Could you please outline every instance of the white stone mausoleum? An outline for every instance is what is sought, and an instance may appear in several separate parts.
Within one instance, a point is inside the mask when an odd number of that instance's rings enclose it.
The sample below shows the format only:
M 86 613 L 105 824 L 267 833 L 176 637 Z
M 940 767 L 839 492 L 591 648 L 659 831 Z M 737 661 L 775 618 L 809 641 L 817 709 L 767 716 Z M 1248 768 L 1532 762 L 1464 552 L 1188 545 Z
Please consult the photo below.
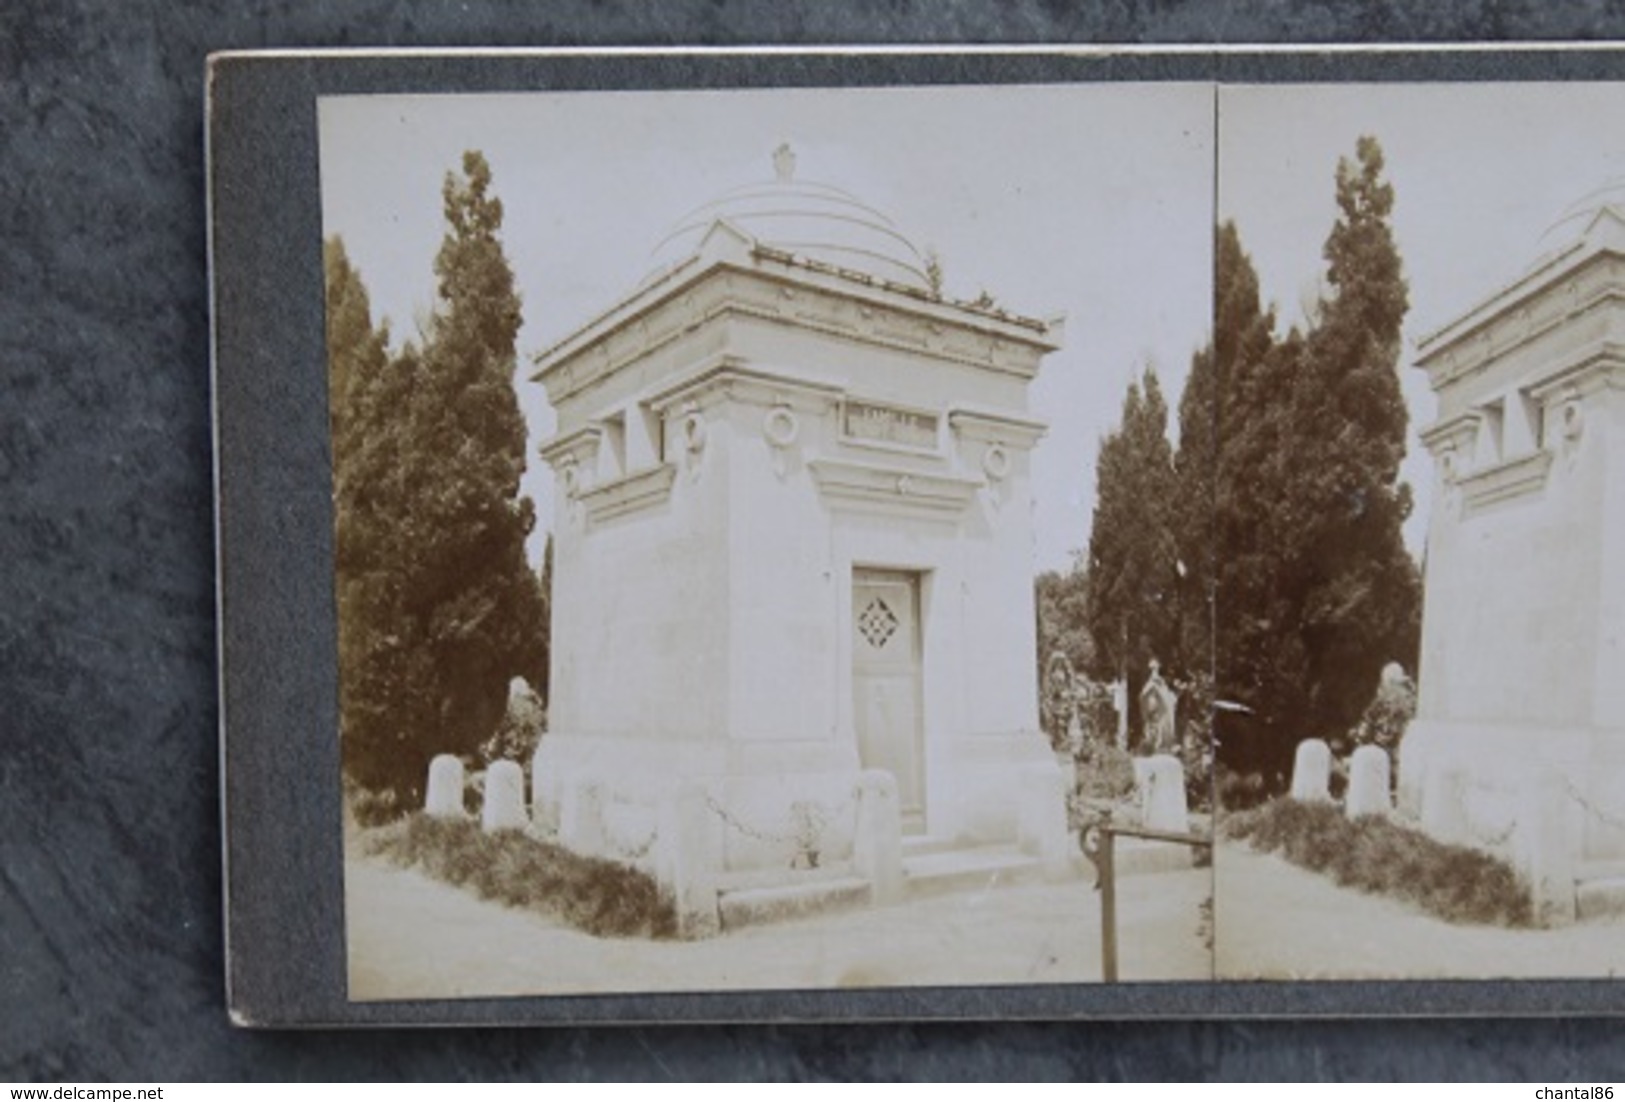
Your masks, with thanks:
M 1060 339 L 1060 324 L 939 297 L 921 253 L 887 218 L 840 189 L 796 179 L 792 152 L 780 147 L 773 180 L 731 191 L 682 220 L 656 249 L 657 271 L 536 359 L 536 374 L 557 413 L 558 433 L 540 448 L 557 480 L 550 727 L 533 762 L 533 814 L 575 850 L 639 863 L 676 894 L 687 930 L 713 929 L 732 895 L 805 886 L 887 899 L 899 893 L 908 853 L 996 845 L 1052 867 L 1067 861 L 1063 773 L 1038 727 L 1029 453 L 1044 431 L 1028 410 L 1029 383 Z
M 1420 343 L 1419 362 L 1438 397 L 1438 419 L 1421 434 L 1436 463 L 1435 503 L 1428 536 L 1418 715 L 1401 744 L 1400 800 L 1435 836 L 1499 850 L 1530 880 L 1541 917 L 1554 922 L 1613 907 L 1625 886 L 1625 185 L 1605 189 L 1576 204 L 1547 232 L 1545 254 L 1523 274 Z

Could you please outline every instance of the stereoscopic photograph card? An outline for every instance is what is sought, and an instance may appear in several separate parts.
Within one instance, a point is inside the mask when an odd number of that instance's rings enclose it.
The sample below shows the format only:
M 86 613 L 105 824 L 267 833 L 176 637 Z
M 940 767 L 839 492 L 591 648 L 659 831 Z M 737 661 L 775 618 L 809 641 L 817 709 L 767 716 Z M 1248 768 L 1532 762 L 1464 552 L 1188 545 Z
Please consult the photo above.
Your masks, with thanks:
M 1089 446 L 1109 429 L 1118 394 L 1158 362 L 1184 365 L 1207 327 L 1211 87 L 1167 85 L 329 98 L 318 102 L 328 288 L 334 410 L 341 730 L 354 817 L 346 866 L 346 927 L 353 999 L 601 991 L 1079 982 L 1098 977 L 1098 945 L 1079 936 L 1095 908 L 1076 840 L 1070 695 L 1040 723 L 1035 571 L 1047 565 L 1055 593 L 1070 596 L 1087 525 Z M 1199 913 L 1211 880 L 1183 849 L 1178 873 L 1124 884 L 1125 947 L 1142 978 L 1208 979 Z M 487 930 L 449 960 L 423 950 L 471 923 Z M 1077 657 L 1052 644 L 1052 681 L 1070 691 Z
M 1625 931 L 1625 380 L 1617 286 L 1625 266 L 1625 148 L 1597 125 L 1625 103 L 1611 51 L 1567 57 L 1584 81 L 1545 82 L 1539 54 L 1379 57 L 1033 53 L 234 55 L 213 61 L 210 130 L 231 1005 L 243 1024 L 1586 1010 L 1617 1013 Z
M 1493 84 L 1220 88 L 1218 322 L 1225 351 L 1220 453 L 1235 454 L 1237 483 L 1221 477 L 1216 503 L 1217 680 L 1230 693 L 1247 686 L 1252 713 L 1233 717 L 1235 754 L 1276 781 L 1246 795 L 1221 792 L 1223 833 L 1251 843 L 1219 850 L 1216 969 L 1223 978 L 1393 978 L 1614 977 L 1625 971 L 1625 590 L 1625 458 L 1617 436 L 1622 400 L 1620 251 L 1625 227 L 1625 146 L 1596 130 L 1625 106 L 1621 84 Z

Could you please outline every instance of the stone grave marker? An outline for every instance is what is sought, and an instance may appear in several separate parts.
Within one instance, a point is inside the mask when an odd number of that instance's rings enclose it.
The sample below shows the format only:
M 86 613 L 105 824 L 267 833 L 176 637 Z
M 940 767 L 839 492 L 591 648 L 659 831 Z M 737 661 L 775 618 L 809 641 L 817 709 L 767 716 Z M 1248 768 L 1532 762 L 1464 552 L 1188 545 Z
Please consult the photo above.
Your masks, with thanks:
M 1387 815 L 1392 810 L 1391 797 L 1391 769 L 1389 757 L 1385 750 L 1378 746 L 1366 745 L 1357 748 L 1352 755 L 1345 811 L 1349 818 L 1372 814 Z
M 460 818 L 465 815 L 464 798 L 464 768 L 461 761 L 454 755 L 442 754 L 432 759 L 429 768 L 424 812 L 432 818 Z
M 1115 713 L 1116 727 L 1115 739 L 1117 747 L 1121 750 L 1127 750 L 1128 734 L 1128 698 L 1127 683 L 1122 680 L 1115 680 L 1109 684 L 1112 707 Z
M 1190 830 L 1183 767 L 1178 757 L 1166 753 L 1135 761 L 1136 778 L 1138 783 L 1142 826 L 1149 829 L 1183 833 Z
M 491 764 L 486 773 L 482 820 L 482 829 L 487 832 L 509 829 L 524 829 L 528 824 L 524 799 L 525 787 L 522 767 L 517 762 L 499 761 Z
M 1292 799 L 1304 801 L 1330 801 L 1329 786 L 1331 755 L 1328 744 L 1319 738 L 1301 741 L 1296 752 L 1290 794 Z

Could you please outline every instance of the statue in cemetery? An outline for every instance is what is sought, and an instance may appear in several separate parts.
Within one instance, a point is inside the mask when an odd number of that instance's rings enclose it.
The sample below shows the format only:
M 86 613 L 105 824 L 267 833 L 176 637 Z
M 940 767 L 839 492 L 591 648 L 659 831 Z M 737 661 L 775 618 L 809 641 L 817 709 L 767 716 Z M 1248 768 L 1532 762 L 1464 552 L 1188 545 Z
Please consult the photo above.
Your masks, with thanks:
M 1128 689 L 1126 680 L 1118 679 L 1109 683 L 1108 687 L 1116 721 L 1116 744 L 1120 750 L 1127 750 L 1128 715 Z
M 1049 658 L 1044 678 L 1042 706 L 1044 727 L 1056 752 L 1070 751 L 1075 755 L 1078 750 L 1078 743 L 1074 741 L 1074 731 L 1079 730 L 1080 720 L 1078 713 L 1078 677 L 1066 652 L 1056 650 Z
M 1175 722 L 1177 706 L 1177 693 L 1161 678 L 1159 661 L 1152 659 L 1148 678 L 1140 694 L 1144 736 L 1143 745 L 1145 754 L 1177 753 L 1179 741 L 1176 735 Z

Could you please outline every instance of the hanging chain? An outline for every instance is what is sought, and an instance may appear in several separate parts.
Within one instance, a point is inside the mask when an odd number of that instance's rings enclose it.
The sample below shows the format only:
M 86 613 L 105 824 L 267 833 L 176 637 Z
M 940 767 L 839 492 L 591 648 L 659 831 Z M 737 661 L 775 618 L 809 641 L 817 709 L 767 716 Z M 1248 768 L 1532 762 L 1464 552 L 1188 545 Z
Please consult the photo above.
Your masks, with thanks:
M 1572 781 L 1565 777 L 1563 781 L 1568 796 L 1582 808 L 1586 813 L 1610 827 L 1617 830 L 1625 831 L 1625 820 L 1605 812 L 1594 804 L 1576 787 Z
M 796 851 L 796 859 L 805 859 L 810 867 L 816 868 L 821 850 L 819 842 L 831 822 L 843 816 L 852 804 L 853 799 L 851 795 L 831 809 L 805 801 L 796 801 L 791 806 L 791 816 L 800 816 L 803 821 L 793 824 L 789 832 L 782 834 L 774 834 L 752 827 L 727 810 L 713 796 L 706 794 L 706 805 L 726 825 L 741 835 L 770 846 L 792 845 Z

